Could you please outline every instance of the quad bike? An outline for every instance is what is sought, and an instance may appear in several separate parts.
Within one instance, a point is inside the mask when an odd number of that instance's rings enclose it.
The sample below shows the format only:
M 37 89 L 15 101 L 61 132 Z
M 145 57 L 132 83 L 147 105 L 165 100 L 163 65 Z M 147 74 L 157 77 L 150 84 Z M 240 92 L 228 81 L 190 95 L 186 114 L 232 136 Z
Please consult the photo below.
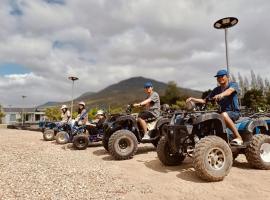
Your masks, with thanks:
M 79 125 L 79 123 L 78 122 L 84 119 L 87 114 L 88 116 L 88 112 L 87 110 L 78 120 L 78 121 L 71 122 L 68 124 L 68 128 L 66 130 L 58 132 L 55 137 L 56 142 L 59 144 L 65 144 L 73 141 L 74 136 L 81 134 L 87 133 L 86 132 L 86 125 Z
M 227 129 L 224 121 L 221 115 L 215 112 L 209 111 L 194 111 L 196 105 L 189 105 L 189 111 L 181 112 L 176 112 L 172 118 L 170 123 L 167 127 L 165 136 L 163 136 L 159 142 L 157 149 L 157 154 L 160 161 L 165 165 L 170 166 L 179 165 L 188 156 L 193 158 L 193 165 L 197 175 L 201 178 L 207 181 L 221 181 L 228 175 L 233 163 L 233 157 L 236 157 L 240 153 L 245 154 L 250 165 L 255 168 L 262 169 L 270 169 L 270 139 L 268 127 L 266 121 L 261 119 L 245 118 L 237 120 L 235 124 L 243 140 L 243 145 L 237 146 L 231 145 L 230 142 L 233 138 L 231 131 Z
M 105 123 L 106 119 L 105 117 L 103 120 L 98 122 L 99 123 L 91 123 L 85 126 L 89 134 L 79 134 L 75 136 L 74 137 L 72 142 L 74 147 L 79 150 L 84 150 L 88 147 L 89 143 L 99 142 L 102 141 L 104 129 L 103 131 L 103 124 Z
M 39 124 L 39 128 L 43 134 L 45 130 L 48 129 L 52 129 L 56 126 L 56 122 L 44 121 L 40 121 Z
M 67 123 L 51 122 L 47 123 L 45 123 L 42 125 L 43 139 L 46 141 L 50 141 L 54 140 L 57 133 L 61 131 L 65 131 L 68 130 L 69 126 Z
M 122 114 L 117 116 L 110 120 L 111 121 L 104 126 L 103 146 L 112 155 L 114 159 L 118 160 L 122 160 L 129 159 L 133 157 L 137 151 L 138 147 L 138 143 L 151 143 L 156 147 L 162 135 L 163 130 L 165 126 L 164 125 L 168 124 L 170 120 L 169 118 L 161 116 L 157 119 L 150 119 L 146 120 L 149 132 L 150 139 L 142 139 L 144 135 L 143 131 L 139 127 L 137 123 L 137 114 L 131 114 L 132 109 L 133 107 L 129 105 L 126 110 L 126 114 Z
M 71 124 L 67 124 L 67 126 L 66 130 L 61 131 L 57 133 L 55 137 L 56 143 L 61 144 L 65 144 L 73 141 L 73 139 L 76 135 L 83 134 L 86 132 L 86 125 L 84 125 L 80 126 L 75 123 L 73 126 Z

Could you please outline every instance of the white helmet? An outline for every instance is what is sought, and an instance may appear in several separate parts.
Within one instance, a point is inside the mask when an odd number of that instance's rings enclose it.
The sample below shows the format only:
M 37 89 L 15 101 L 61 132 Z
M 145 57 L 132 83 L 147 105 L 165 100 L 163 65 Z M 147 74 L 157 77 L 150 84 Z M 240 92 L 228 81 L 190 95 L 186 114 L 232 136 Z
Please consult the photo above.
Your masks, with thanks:
M 61 110 L 63 109 L 67 109 L 67 106 L 66 105 L 62 105 Z
M 96 114 L 97 115 L 104 115 L 105 112 L 102 110 L 98 110 Z
M 82 101 L 77 104 L 82 105 L 85 107 L 85 102 Z

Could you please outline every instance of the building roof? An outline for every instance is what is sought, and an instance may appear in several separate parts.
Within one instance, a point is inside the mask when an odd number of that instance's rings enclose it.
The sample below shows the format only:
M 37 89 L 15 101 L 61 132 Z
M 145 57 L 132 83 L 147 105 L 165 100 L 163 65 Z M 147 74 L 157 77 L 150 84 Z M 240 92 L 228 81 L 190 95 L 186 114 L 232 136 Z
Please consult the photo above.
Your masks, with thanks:
M 42 112 L 42 111 L 37 108 L 19 108 L 11 107 L 9 108 L 3 108 L 3 112 L 8 113 L 12 112 L 13 113 L 18 113 L 22 112 L 23 109 L 23 112 L 27 113 Z

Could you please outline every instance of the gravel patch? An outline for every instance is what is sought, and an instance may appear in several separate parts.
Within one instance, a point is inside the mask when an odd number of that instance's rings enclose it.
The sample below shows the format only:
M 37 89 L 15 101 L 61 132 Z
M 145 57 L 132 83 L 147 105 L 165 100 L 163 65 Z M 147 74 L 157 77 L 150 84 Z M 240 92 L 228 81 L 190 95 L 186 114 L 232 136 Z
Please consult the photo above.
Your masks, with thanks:
M 43 142 L 41 133 L 36 132 L 7 130 L 0 130 L 0 180 L 0 199 L 6 200 L 9 199 L 86 199 L 122 199 L 123 195 L 132 190 L 134 186 L 128 185 L 116 176 L 110 174 L 110 166 L 106 167 L 102 161 L 96 157 L 89 154 L 89 151 L 77 151 L 72 149 L 69 144 L 64 146 L 58 145 L 53 142 Z

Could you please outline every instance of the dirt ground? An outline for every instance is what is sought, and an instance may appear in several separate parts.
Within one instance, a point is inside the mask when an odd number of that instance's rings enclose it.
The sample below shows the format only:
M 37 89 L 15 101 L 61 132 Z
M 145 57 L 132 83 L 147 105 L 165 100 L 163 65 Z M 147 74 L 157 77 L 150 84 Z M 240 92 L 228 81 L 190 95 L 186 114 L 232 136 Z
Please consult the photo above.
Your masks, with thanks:
M 156 156 L 155 148 L 151 145 L 139 145 L 138 153 L 131 160 L 119 161 L 113 160 L 100 144 L 91 145 L 87 150 L 79 151 L 73 149 L 71 144 L 63 145 L 58 145 L 54 142 L 46 142 L 42 140 L 42 135 L 40 132 L 0 129 L 0 200 L 13 199 L 174 199 L 181 200 L 181 199 L 206 200 L 213 199 L 218 200 L 237 199 L 254 200 L 265 200 L 270 199 L 270 171 L 259 170 L 251 169 L 243 155 L 239 156 L 234 163 L 230 173 L 222 182 L 209 183 L 203 181 L 197 177 L 192 167 L 191 160 L 187 158 L 181 166 L 173 167 L 169 167 L 163 166 Z

